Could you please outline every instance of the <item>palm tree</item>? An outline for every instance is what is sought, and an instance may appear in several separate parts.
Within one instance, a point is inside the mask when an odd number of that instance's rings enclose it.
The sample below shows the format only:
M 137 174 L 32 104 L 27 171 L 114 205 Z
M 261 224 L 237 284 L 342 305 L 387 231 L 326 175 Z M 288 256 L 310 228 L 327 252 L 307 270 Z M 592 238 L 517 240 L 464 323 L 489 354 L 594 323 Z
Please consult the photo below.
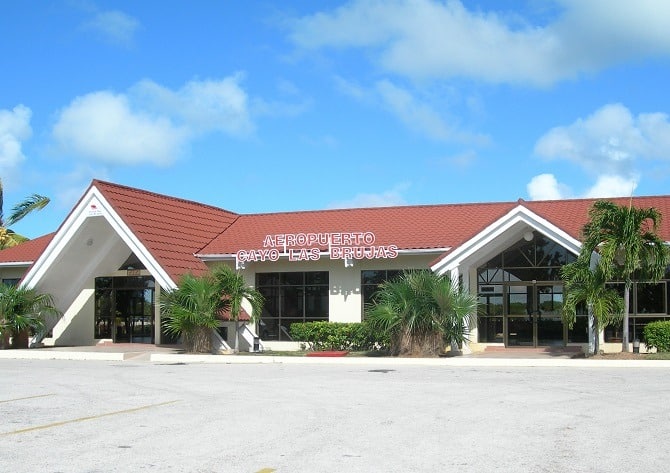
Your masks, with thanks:
M 6 220 L 4 217 L 4 193 L 1 178 L 0 181 L 0 249 L 11 247 L 27 240 L 24 236 L 17 234 L 7 227 L 14 225 L 32 211 L 41 210 L 50 202 L 49 198 L 42 196 L 38 194 L 34 194 L 13 207 L 11 215 Z
M 456 346 L 466 340 L 473 323 L 477 305 L 476 298 L 456 287 L 448 274 L 438 275 L 428 270 L 404 271 L 399 278 L 383 283 L 374 297 L 373 302 L 366 307 L 366 320 L 372 328 L 390 336 L 391 344 L 391 353 L 395 355 L 408 355 L 433 356 L 442 352 L 446 343 Z
M 29 335 L 34 334 L 44 329 L 46 317 L 50 315 L 58 315 L 58 311 L 55 307 L 53 297 L 49 294 L 38 293 L 35 289 L 29 289 L 24 286 L 17 286 L 0 284 L 0 347 L 7 348 L 9 338 L 12 338 L 12 348 L 27 348 Z
M 656 208 L 636 208 L 631 205 L 619 206 L 609 201 L 596 201 L 589 212 L 590 221 L 584 226 L 583 233 L 584 237 L 582 253 L 590 255 L 596 251 L 600 257 L 598 264 L 606 279 L 620 278 L 624 283 L 624 301 L 622 351 L 629 352 L 629 312 L 630 292 L 634 276 L 655 283 L 663 277 L 670 258 L 668 249 L 657 233 L 662 217 Z
M 243 301 L 247 301 L 251 307 L 251 312 L 250 316 L 252 321 L 261 313 L 264 302 L 264 298 L 262 294 L 254 288 L 247 285 L 242 275 L 226 265 L 218 265 L 212 269 L 213 278 L 217 281 L 220 290 L 224 298 L 228 301 L 230 309 L 230 317 L 235 323 L 235 337 L 234 348 L 235 352 L 239 352 L 239 319 L 242 309 Z
M 599 353 L 599 334 L 607 325 L 621 323 L 624 311 L 624 301 L 617 291 L 606 286 L 607 281 L 601 266 L 590 264 L 591 256 L 583 253 L 575 262 L 564 265 L 561 269 L 561 276 L 565 283 L 564 290 L 565 297 L 562 312 L 563 322 L 570 328 L 574 327 L 578 307 L 585 305 L 588 312 L 588 323 L 589 355 Z
M 211 352 L 211 331 L 219 326 L 218 315 L 229 308 L 229 302 L 222 298 L 219 283 L 209 274 L 198 277 L 191 274 L 185 274 L 181 279 L 178 287 L 170 291 L 164 291 L 161 298 L 161 310 L 162 324 L 166 333 L 170 335 L 181 336 L 185 352 Z

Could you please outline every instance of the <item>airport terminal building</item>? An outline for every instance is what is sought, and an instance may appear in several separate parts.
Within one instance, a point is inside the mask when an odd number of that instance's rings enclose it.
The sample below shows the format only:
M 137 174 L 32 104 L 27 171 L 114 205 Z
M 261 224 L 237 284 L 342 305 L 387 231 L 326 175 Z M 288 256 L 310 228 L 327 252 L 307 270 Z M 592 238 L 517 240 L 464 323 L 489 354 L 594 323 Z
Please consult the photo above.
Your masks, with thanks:
M 430 269 L 438 273 L 449 273 L 479 298 L 481 310 L 468 349 L 477 350 L 489 346 L 526 347 L 587 345 L 587 316 L 583 314 L 571 330 L 561 322 L 563 287 L 559 274 L 561 266 L 575 260 L 581 248 L 580 233 L 594 199 L 429 205 L 256 214 L 240 214 L 212 206 L 95 179 L 56 232 L 0 252 L 0 278 L 7 283 L 21 282 L 42 292 L 52 294 L 62 315 L 52 323 L 46 337 L 38 342 L 48 345 L 91 345 L 103 342 L 126 343 L 171 343 L 161 330 L 159 304 L 160 288 L 175 289 L 183 273 L 203 274 L 212 264 L 227 264 L 243 273 L 246 281 L 265 295 L 265 306 L 257 324 L 245 326 L 242 331 L 243 349 L 252 347 L 256 336 L 265 348 L 278 349 L 298 345 L 290 339 L 289 328 L 293 322 L 314 321 L 358 322 L 364 318 L 364 307 L 380 284 L 406 269 Z M 635 282 L 630 301 L 630 340 L 641 337 L 641 329 L 651 320 L 670 319 L 670 271 L 659 283 Z M 633 206 L 657 208 L 666 218 L 658 231 L 662 239 L 670 242 L 670 196 L 633 197 Z M 608 327 L 600 336 L 604 349 L 620 350 L 620 330 Z M 218 336 L 223 347 L 233 339 L 232 324 L 223 321 Z M 627 199 L 609 199 L 620 204 L 631 202 Z

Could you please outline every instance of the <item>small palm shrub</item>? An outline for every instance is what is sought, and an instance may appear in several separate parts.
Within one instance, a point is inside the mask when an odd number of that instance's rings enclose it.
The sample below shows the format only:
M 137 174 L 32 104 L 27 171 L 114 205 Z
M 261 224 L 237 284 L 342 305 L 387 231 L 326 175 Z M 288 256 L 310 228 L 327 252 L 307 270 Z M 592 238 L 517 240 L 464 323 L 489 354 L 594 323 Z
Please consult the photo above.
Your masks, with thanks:
M 186 273 L 182 278 L 178 287 L 171 291 L 164 291 L 161 298 L 161 313 L 163 330 L 169 335 L 181 337 L 183 346 L 186 352 L 205 353 L 211 351 L 211 331 L 219 325 L 218 313 L 228 307 L 227 302 L 222 297 L 219 285 L 210 275 L 198 277 Z
M 45 321 L 48 316 L 57 316 L 59 313 L 54 304 L 53 297 L 49 294 L 40 293 L 33 289 L 29 289 L 23 286 L 15 286 L 0 284 L 0 348 L 8 348 L 8 339 L 12 339 L 11 348 L 28 348 L 28 337 L 43 330 L 45 326 Z

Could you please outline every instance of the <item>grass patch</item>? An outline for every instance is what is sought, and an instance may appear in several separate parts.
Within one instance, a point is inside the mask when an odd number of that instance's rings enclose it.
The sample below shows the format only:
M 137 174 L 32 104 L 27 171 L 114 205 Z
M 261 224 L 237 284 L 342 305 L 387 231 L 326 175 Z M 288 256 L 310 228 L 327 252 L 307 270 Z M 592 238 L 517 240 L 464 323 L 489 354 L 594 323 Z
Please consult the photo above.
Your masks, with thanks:
M 670 360 L 670 353 L 668 352 L 664 352 L 660 353 L 651 353 L 646 356 L 647 359 L 652 360 Z

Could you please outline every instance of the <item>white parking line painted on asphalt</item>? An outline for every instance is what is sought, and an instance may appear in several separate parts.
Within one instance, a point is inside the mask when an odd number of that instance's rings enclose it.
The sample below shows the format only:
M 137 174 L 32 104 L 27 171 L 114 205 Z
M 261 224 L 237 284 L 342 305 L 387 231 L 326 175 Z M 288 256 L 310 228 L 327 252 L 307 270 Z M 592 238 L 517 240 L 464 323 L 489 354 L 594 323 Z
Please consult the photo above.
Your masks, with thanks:
M 115 415 L 131 413 L 152 408 L 173 404 L 179 402 L 179 400 L 169 401 L 155 404 L 147 405 L 134 408 L 111 412 L 93 416 L 90 416 L 67 420 L 38 426 L 26 428 L 8 432 L 0 433 L 0 437 L 48 429 L 51 428 L 84 421 L 93 420 Z
M 3 403 L 19 401 L 46 397 L 53 396 L 56 394 L 41 394 L 43 395 L 39 395 L 24 397 L 19 398 L 4 400 L 0 400 L 0 404 Z

